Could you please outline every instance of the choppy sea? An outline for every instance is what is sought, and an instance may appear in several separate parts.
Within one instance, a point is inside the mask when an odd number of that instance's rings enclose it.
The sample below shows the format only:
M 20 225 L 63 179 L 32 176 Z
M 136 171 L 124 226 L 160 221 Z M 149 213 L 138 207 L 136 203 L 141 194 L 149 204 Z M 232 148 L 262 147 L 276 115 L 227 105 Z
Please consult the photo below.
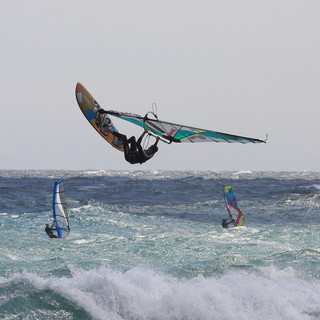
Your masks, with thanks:
M 0 319 L 103 319 L 214 319 L 223 320 L 320 319 L 320 172 L 209 172 L 187 171 L 176 172 L 160 171 L 106 171 L 102 170 L 70 171 L 36 171 L 0 170 Z M 68 205 L 71 233 L 66 239 L 49 239 L 44 231 L 45 223 L 52 221 L 52 195 L 55 179 L 64 179 Z M 231 185 L 246 216 L 246 227 L 223 229 L 220 222 L 227 215 L 222 191 L 225 184 Z

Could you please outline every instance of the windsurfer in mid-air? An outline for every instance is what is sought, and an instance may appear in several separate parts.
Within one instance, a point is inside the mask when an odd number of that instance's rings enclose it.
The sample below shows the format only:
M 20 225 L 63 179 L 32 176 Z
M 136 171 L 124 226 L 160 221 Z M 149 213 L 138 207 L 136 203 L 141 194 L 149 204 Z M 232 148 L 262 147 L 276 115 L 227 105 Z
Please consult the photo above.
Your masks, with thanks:
M 224 219 L 223 219 L 222 223 L 222 227 L 224 228 L 228 228 L 229 224 L 234 223 L 232 224 L 236 225 L 235 222 L 234 218 L 233 220 L 232 218 L 229 222 L 228 219 L 228 218 Z
M 142 139 L 148 132 L 144 131 L 140 137 L 136 141 L 135 135 L 128 139 L 127 136 L 118 132 L 113 130 L 113 125 L 111 121 L 107 115 L 107 111 L 102 108 L 98 109 L 99 114 L 104 115 L 104 122 L 107 123 L 103 126 L 104 132 L 102 133 L 106 134 L 111 131 L 113 135 L 122 141 L 123 145 L 124 153 L 125 158 L 129 163 L 134 164 L 140 163 L 141 164 L 151 159 L 158 150 L 157 144 L 160 138 L 158 137 L 156 138 L 156 142 L 148 148 L 144 150 L 141 145 Z M 101 123 L 100 126 L 101 128 Z
M 58 236 L 53 233 L 53 230 L 57 230 L 53 228 L 53 226 L 50 227 L 48 223 L 47 222 L 45 229 L 45 231 L 49 237 L 50 238 L 58 238 Z
M 158 150 L 157 144 L 159 140 L 157 136 L 156 142 L 148 148 L 144 150 L 141 145 L 141 142 L 147 131 L 144 131 L 137 141 L 134 136 L 128 139 L 125 135 L 121 134 L 118 132 L 113 132 L 114 136 L 118 137 L 119 138 L 123 141 L 124 153 L 125 158 L 129 163 L 134 164 L 140 163 L 141 164 L 151 159 Z

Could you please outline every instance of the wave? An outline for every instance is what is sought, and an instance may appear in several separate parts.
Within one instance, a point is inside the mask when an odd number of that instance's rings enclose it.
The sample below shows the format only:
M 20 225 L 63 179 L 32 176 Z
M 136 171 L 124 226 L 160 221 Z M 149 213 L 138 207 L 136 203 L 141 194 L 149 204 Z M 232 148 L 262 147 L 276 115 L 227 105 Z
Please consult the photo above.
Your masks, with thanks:
M 151 179 L 153 180 L 172 179 L 190 177 L 200 177 L 204 179 L 215 179 L 228 178 L 232 180 L 236 180 L 240 177 L 244 177 L 248 179 L 263 178 L 288 179 L 303 179 L 307 180 L 320 179 L 320 172 L 306 171 L 253 171 L 249 170 L 237 171 L 212 171 L 190 170 L 173 171 L 165 170 L 110 170 L 98 169 L 76 170 L 30 170 L 0 169 L 0 178 L 11 178 L 15 179 L 20 178 L 43 178 L 56 179 L 61 178 L 66 179 L 86 177 L 118 177 L 147 180 Z
M 278 270 L 273 267 L 263 268 L 254 273 L 229 273 L 221 277 L 211 277 L 207 278 L 200 276 L 190 279 L 177 279 L 143 267 L 138 267 L 122 272 L 106 267 L 90 270 L 74 270 L 71 277 L 51 277 L 45 278 L 33 273 L 25 272 L 15 274 L 8 278 L 0 277 L 0 296 L 4 296 L 6 290 L 7 300 L 0 309 L 0 317 L 9 313 L 5 306 L 10 305 L 10 312 L 16 312 L 15 301 L 14 295 L 19 295 L 17 288 L 9 294 L 10 288 L 16 286 L 27 285 L 29 289 L 37 292 L 33 299 L 41 299 L 41 294 L 48 291 L 52 292 L 52 300 L 65 299 L 68 303 L 55 305 L 53 300 L 49 310 L 52 315 L 53 309 L 65 308 L 65 314 L 71 311 L 74 305 L 84 313 L 95 319 L 202 319 L 256 320 L 273 319 L 320 319 L 320 307 L 318 303 L 320 295 L 320 284 L 298 278 L 293 269 Z M 37 319 L 45 319 L 43 309 L 31 311 Z

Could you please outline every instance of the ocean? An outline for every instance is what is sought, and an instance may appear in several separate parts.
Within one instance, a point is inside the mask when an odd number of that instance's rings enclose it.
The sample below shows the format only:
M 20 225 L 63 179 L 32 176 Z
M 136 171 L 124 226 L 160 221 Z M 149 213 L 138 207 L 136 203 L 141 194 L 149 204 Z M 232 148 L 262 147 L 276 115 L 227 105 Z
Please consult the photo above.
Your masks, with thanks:
M 27 170 L 0 170 L 0 319 L 77 319 L 162 319 L 210 319 L 227 320 L 320 319 L 320 172 L 278 172 L 124 171 L 86 170 L 81 171 Z M 67 198 L 71 232 L 66 239 L 49 239 L 44 230 L 44 224 L 52 222 L 52 195 L 55 179 L 64 179 Z M 246 217 L 245 227 L 222 229 L 221 222 L 227 213 L 223 197 L 223 187 L 230 184 Z

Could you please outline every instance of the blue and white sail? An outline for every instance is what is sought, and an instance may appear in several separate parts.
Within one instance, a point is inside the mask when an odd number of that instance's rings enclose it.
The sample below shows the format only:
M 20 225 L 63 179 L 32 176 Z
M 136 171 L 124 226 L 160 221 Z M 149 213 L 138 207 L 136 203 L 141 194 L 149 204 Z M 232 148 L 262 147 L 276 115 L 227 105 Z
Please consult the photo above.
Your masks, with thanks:
M 54 221 L 53 226 L 53 230 L 55 229 L 59 238 L 64 238 L 68 236 L 70 232 L 69 220 L 68 218 L 66 198 L 64 183 L 62 179 L 60 179 L 55 182 L 53 196 L 53 217 Z

